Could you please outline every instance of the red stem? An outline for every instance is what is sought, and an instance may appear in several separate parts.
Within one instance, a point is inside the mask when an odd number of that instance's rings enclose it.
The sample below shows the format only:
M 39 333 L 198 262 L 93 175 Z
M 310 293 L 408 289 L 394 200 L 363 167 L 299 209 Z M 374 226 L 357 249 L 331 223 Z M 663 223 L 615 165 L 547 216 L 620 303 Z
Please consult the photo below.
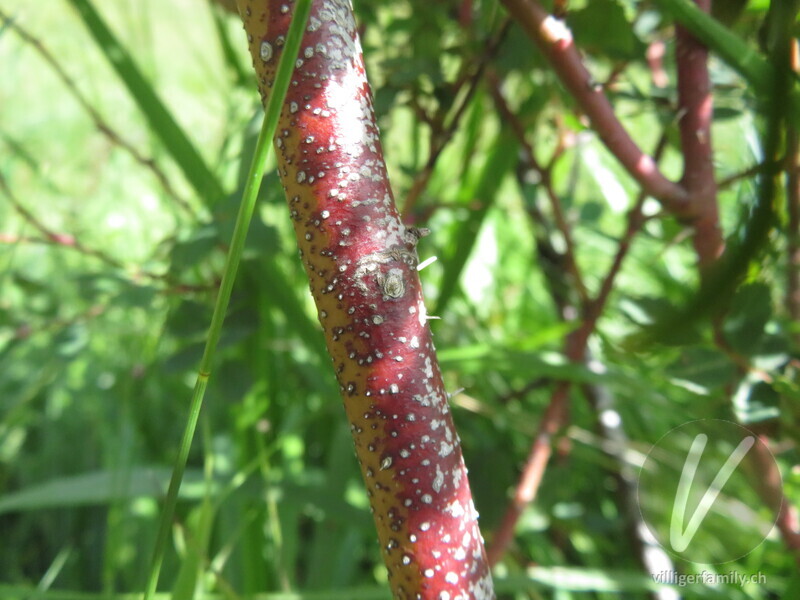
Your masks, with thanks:
M 580 54 L 573 41 L 571 33 L 564 23 L 549 15 L 536 0 L 501 0 L 509 11 L 517 20 L 551 63 L 554 69 L 575 100 L 590 119 L 594 129 L 604 143 L 642 188 L 659 200 L 675 215 L 680 217 L 686 214 L 690 207 L 687 192 L 683 187 L 669 180 L 660 172 L 653 159 L 641 150 L 618 120 L 610 103 L 583 64 Z
M 800 321 L 800 136 L 796 127 L 790 125 L 787 137 L 787 198 L 786 202 L 787 214 L 787 252 L 788 256 L 786 306 L 789 316 L 796 322 Z M 790 64 L 795 72 L 800 71 L 800 57 L 798 57 L 798 46 L 795 40 L 791 45 L 791 53 Z M 794 338 L 796 344 L 800 345 L 800 333 L 795 333 Z
M 562 382 L 557 387 L 543 416 L 535 439 L 531 448 L 513 497 L 507 508 L 502 522 L 495 532 L 487 552 L 490 565 L 496 565 L 513 539 L 515 526 L 525 507 L 535 499 L 552 452 L 552 438 L 561 428 L 566 420 L 567 404 L 570 386 L 570 382 Z
M 759 475 L 755 483 L 755 487 L 765 504 L 769 506 L 780 506 L 775 525 L 778 529 L 785 544 L 793 555 L 796 562 L 800 565 L 800 523 L 798 519 L 797 509 L 789 501 L 783 492 L 782 479 L 774 458 L 767 448 L 769 440 L 761 435 L 762 444 L 757 443 L 752 446 L 752 455 L 750 459 L 754 464 L 756 471 Z
M 394 597 L 411 600 L 471 599 L 489 600 L 495 597 L 457 434 L 434 350 L 418 273 L 416 246 L 421 232 L 402 225 L 389 184 L 352 7 L 350 0 L 314 0 L 275 139 L 277 163 L 302 257 L 343 398 Z M 269 94 L 292 15 L 292 4 L 283 0 L 238 0 L 263 98 Z
M 717 202 L 717 190 L 714 173 L 711 128 L 713 116 L 713 105 L 709 75 L 707 66 L 708 54 L 706 47 L 681 26 L 676 26 L 676 50 L 679 126 L 684 164 L 684 171 L 681 182 L 691 197 L 692 210 L 687 220 L 695 229 L 693 241 L 701 269 L 709 267 L 722 253 L 724 244 L 719 225 Z M 706 12 L 710 11 L 711 0 L 695 0 L 697 6 Z
M 513 498 L 506 510 L 503 520 L 495 532 L 490 546 L 487 552 L 490 564 L 495 565 L 501 558 L 513 538 L 515 526 L 525 507 L 535 499 L 552 452 L 552 437 L 566 424 L 567 404 L 571 382 L 560 382 L 554 391 L 541 421 Z M 585 319 L 579 328 L 567 337 L 565 353 L 570 362 L 579 362 L 583 360 L 589 338 L 596 327 L 597 321 L 607 301 L 614 282 L 629 251 L 632 239 L 639 230 L 643 221 L 642 208 L 646 195 L 642 193 L 628 216 L 628 225 L 625 233 L 619 243 L 617 252 L 610 268 L 604 279 L 597 297 L 584 306 Z M 659 143 L 656 156 L 662 152 L 666 140 L 663 136 Z

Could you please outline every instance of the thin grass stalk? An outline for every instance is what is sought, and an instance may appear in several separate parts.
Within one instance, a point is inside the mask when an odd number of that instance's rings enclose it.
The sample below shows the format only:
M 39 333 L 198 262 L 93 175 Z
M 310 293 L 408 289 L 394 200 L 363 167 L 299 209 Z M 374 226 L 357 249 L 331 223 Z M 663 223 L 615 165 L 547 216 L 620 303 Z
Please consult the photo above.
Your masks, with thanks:
M 266 106 L 265 116 L 246 183 L 212 318 L 191 401 L 189 415 L 173 470 L 161 517 L 153 556 L 144 595 L 144 600 L 150 600 L 155 593 L 178 497 L 178 493 L 184 473 L 208 381 L 211 375 L 212 364 L 244 246 L 247 232 L 254 210 L 271 142 L 274 135 L 299 49 L 303 30 L 310 11 L 311 0 L 299 0 L 294 18 L 287 35 L 286 50 L 282 55 L 278 68 L 273 92 Z

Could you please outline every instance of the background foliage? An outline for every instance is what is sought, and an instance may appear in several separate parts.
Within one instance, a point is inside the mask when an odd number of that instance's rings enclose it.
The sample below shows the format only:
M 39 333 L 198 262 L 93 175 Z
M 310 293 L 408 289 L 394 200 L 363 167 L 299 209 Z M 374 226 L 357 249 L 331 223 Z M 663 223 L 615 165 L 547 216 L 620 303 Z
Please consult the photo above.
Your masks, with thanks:
M 496 572 L 505 598 L 648 595 L 654 587 L 629 532 L 637 516 L 625 501 L 627 462 L 606 452 L 593 395 L 602 394 L 619 417 L 629 449 L 643 455 L 669 429 L 696 418 L 735 420 L 772 437 L 787 499 L 798 501 L 798 326 L 787 309 L 787 247 L 785 197 L 777 197 L 781 222 L 731 300 L 721 348 L 705 320 L 696 321 L 675 340 L 653 340 L 635 352 L 629 336 L 690 298 L 699 283 L 687 231 L 651 201 L 590 343 L 591 361 L 576 365 L 565 359 L 563 339 L 580 324 L 574 311 L 579 292 L 564 263 L 566 243 L 546 194 L 551 185 L 572 237 L 575 259 L 591 296 L 597 293 L 616 252 L 638 189 L 573 111 L 574 105 L 531 43 L 495 2 L 356 2 L 390 173 L 406 217 L 434 231 L 420 245 L 421 258 L 440 258 L 422 274 L 441 358 L 452 401 L 485 537 L 498 527 L 538 422 L 558 381 L 572 381 L 570 426 L 559 437 L 539 495 L 518 524 L 515 542 Z M 0 223 L 0 595 L 9 598 L 102 598 L 141 590 L 154 540 L 161 498 L 175 454 L 261 112 L 238 18 L 203 0 L 96 2 L 114 38 L 98 45 L 82 0 L 0 0 L 0 10 L 13 20 L 0 26 Z M 267 175 L 207 396 L 161 586 L 189 598 L 194 588 L 232 598 L 292 590 L 311 598 L 384 598 L 384 574 L 336 386 L 304 280 L 277 176 Z M 670 23 L 650 3 L 630 0 L 570 1 L 567 19 L 597 81 L 604 82 L 618 114 L 640 144 L 650 151 L 664 135 L 663 170 L 677 179 L 680 175 Z M 723 62 L 714 58 L 716 163 L 719 180 L 731 179 L 719 196 L 725 235 L 740 237 L 757 192 L 755 174 L 736 176 L 762 161 L 762 100 Z M 798 583 L 796 564 L 775 531 L 757 550 L 733 563 L 709 568 L 766 573 L 767 585 L 681 588 L 684 597 L 785 598 Z M 757 50 L 768 3 L 754 0 L 739 14 L 719 15 Z M 521 159 L 519 142 L 491 96 L 496 79 L 549 178 Z M 656 40 L 666 41 L 666 86 L 654 86 L 644 51 Z M 719 536 L 735 539 L 749 523 L 734 523 Z M 708 567 L 675 561 L 675 568 L 687 574 Z M 144 77 L 126 69 L 123 47 Z M 753 498 L 747 489 L 730 489 L 730 497 Z

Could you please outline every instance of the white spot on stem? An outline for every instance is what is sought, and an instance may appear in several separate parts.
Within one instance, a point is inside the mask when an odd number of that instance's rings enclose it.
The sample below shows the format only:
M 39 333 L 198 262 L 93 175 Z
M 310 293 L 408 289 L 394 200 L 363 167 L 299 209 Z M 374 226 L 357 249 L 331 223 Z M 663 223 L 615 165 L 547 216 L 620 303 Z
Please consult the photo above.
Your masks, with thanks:
M 260 48 L 260 57 L 264 63 L 270 61 L 273 55 L 273 49 L 271 44 L 266 41 L 262 41 Z

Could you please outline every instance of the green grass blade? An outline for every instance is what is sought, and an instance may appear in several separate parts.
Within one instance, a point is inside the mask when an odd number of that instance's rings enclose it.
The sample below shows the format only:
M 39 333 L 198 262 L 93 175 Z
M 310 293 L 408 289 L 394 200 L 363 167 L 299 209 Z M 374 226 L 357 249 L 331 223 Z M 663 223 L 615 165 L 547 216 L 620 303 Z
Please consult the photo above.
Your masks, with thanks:
M 134 467 L 126 475 L 125 486 L 121 488 L 115 481 L 116 474 L 111 471 L 99 471 L 54 479 L 0 496 L 0 515 L 12 512 L 107 504 L 113 501 L 126 500 L 138 497 L 163 497 L 170 474 L 167 468 Z M 188 482 L 181 489 L 181 498 L 196 500 L 202 498 L 204 493 L 204 484 L 202 473 L 192 470 L 187 476 Z
M 174 119 L 124 47 L 101 17 L 90 0 L 68 0 L 78 12 L 95 41 L 122 81 L 146 119 L 151 131 L 157 135 L 199 196 L 209 205 L 213 205 L 224 196 L 224 192 L 221 184 L 183 130 Z
M 204 563 L 215 516 L 215 511 L 211 500 L 206 496 L 200 506 L 194 510 L 187 521 L 186 534 L 187 541 L 186 555 L 181 564 L 173 589 L 172 600 L 192 600 L 195 596 L 198 586 L 204 570 Z
M 311 0 L 300 0 L 287 35 L 285 50 L 281 56 L 272 92 L 268 100 L 261 132 L 257 144 L 238 215 L 212 319 L 191 402 L 189 415 L 171 480 L 160 522 L 154 553 L 144 595 L 145 600 L 151 598 L 155 592 L 183 475 L 197 423 L 215 352 L 221 333 L 234 282 L 245 244 L 247 231 L 254 211 L 270 145 L 276 129 L 302 38 L 303 31 L 311 9 Z M 70 0 L 82 2 L 86 0 Z

